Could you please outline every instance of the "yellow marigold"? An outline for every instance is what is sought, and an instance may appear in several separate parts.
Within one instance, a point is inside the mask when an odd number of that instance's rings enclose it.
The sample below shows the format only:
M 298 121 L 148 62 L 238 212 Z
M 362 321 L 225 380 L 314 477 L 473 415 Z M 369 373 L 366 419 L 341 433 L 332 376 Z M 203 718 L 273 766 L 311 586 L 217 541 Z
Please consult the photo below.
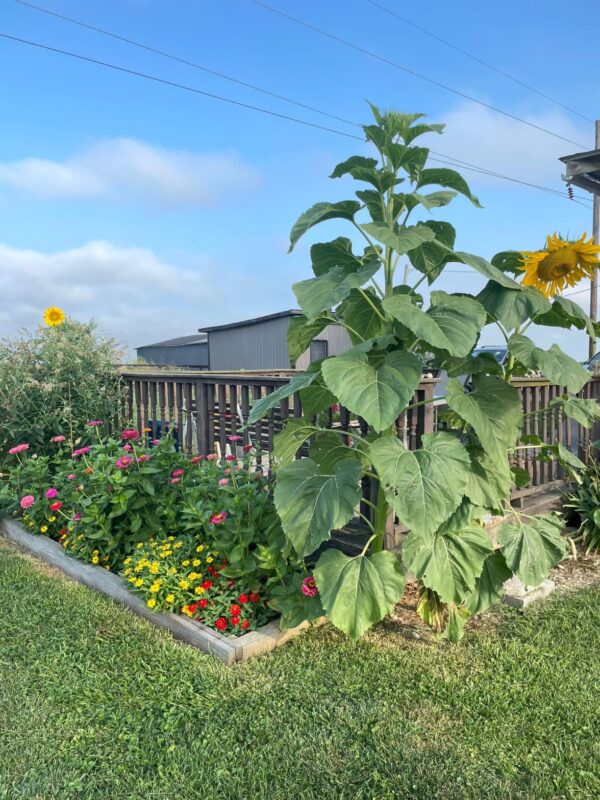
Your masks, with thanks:
M 143 585 L 143 579 L 140 578 L 135 581 L 135 585 L 138 589 L 139 588 Z
M 142 548 L 144 543 L 142 542 L 141 542 L 137 544 L 137 549 Z
M 160 565 L 159 562 L 155 561 L 150 564 L 150 570 L 151 574 L 158 574 L 160 569 Z
M 183 545 L 183 543 L 181 542 L 175 542 L 174 546 L 173 544 L 174 549 L 180 549 Z
M 154 598 L 150 598 L 147 602 L 147 606 L 152 609 L 153 608 L 156 606 L 156 599 Z
M 187 580 L 183 579 L 179 581 L 179 585 L 181 589 L 187 590 L 189 587 L 189 583 Z
M 184 614 L 190 617 L 193 616 L 193 612 L 190 611 L 188 606 L 186 605 L 187 606 L 183 606 L 181 610 L 183 614 Z
M 126 557 L 128 558 L 124 559 L 124 565 L 125 565 L 129 564 L 132 560 L 132 558 L 130 557 Z
M 203 545 L 199 545 L 198 547 L 197 545 L 196 552 L 198 553 L 202 553 L 205 548 L 205 546 Z
M 156 581 L 150 586 L 150 592 L 152 593 L 156 593 L 160 590 L 162 583 L 160 579 Z
M 123 572 L 124 575 L 126 576 L 130 575 L 131 571 L 131 568 L 126 568 Z
M 56 516 L 52 516 L 48 518 L 48 520 L 51 524 L 52 523 L 56 521 Z
M 52 327 L 57 326 L 63 323 L 65 319 L 65 315 L 64 311 L 57 307 L 51 306 L 46 308 L 44 312 L 44 320 L 47 325 Z
M 174 567 L 172 567 L 168 569 L 168 574 L 170 575 L 174 575 L 177 573 L 177 569 Z
M 211 563 L 214 561 L 214 558 L 210 555 L 206 557 L 206 562 L 210 564 Z
M 188 559 L 182 561 L 182 566 L 186 567 L 189 566 L 190 562 Z
M 99 563 L 99 559 L 98 556 L 93 556 L 92 559 L 92 564 L 98 565 L 97 564 Z
M 196 586 L 194 592 L 195 590 L 195 594 L 199 595 L 203 594 L 205 590 L 203 586 L 201 584 L 197 586 Z
M 172 594 L 168 594 L 165 599 L 167 603 L 173 603 L 175 600 L 175 596 Z
M 170 541 L 174 541 L 175 539 L 175 537 L 171 535 L 171 536 L 168 537 L 169 542 Z
M 195 580 L 201 576 L 200 574 L 195 572 L 191 572 L 188 576 L 189 580 Z
M 593 243 L 593 237 L 587 241 L 585 232 L 578 240 L 571 242 L 561 239 L 556 233 L 547 237 L 546 248 L 540 251 L 523 251 L 524 263 L 519 269 L 525 273 L 522 282 L 523 286 L 532 286 L 549 298 L 576 284 L 586 278 L 592 278 L 598 266 L 597 254 L 600 253 L 600 246 Z
M 42 533 L 46 533 L 48 529 L 48 526 L 46 525 L 44 525 L 40 527 L 40 532 Z
M 199 566 L 201 564 L 201 560 L 199 559 L 195 559 L 192 561 L 192 565 L 195 567 Z

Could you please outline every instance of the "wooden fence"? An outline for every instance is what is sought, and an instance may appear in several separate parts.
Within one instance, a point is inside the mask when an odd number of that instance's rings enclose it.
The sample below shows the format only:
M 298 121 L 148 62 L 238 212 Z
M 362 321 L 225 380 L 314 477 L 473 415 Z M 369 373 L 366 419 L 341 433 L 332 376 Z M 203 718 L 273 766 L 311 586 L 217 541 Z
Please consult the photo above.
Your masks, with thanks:
M 179 445 L 185 452 L 205 454 L 216 451 L 224 455 L 231 447 L 228 436 L 241 435 L 240 445 L 250 444 L 261 447 L 264 467 L 270 469 L 274 438 L 288 418 L 302 416 L 302 404 L 298 393 L 282 401 L 262 420 L 246 429 L 245 424 L 252 404 L 289 382 L 295 371 L 228 373 L 176 371 L 171 372 L 134 370 L 121 372 L 127 390 L 122 415 L 141 430 L 147 427 L 149 437 L 167 429 L 175 431 Z M 525 433 L 536 434 L 547 443 L 557 442 L 581 456 L 590 440 L 590 432 L 566 417 L 558 410 L 547 410 L 549 403 L 565 392 L 564 388 L 538 378 L 519 378 L 512 381 L 521 394 L 525 416 Z M 398 435 L 411 450 L 418 448 L 423 434 L 437 430 L 438 402 L 434 402 L 436 378 L 423 378 L 413 398 L 413 403 L 426 403 L 401 415 L 396 424 Z M 516 463 L 530 473 L 531 485 L 513 492 L 513 500 L 519 503 L 531 495 L 560 484 L 564 476 L 555 461 L 546 463 L 536 461 L 535 452 L 527 449 Z M 367 423 L 343 407 L 322 414 L 324 426 L 343 432 L 348 431 L 355 435 L 366 435 Z M 592 377 L 580 393 L 582 397 L 600 399 L 600 377 Z M 363 488 L 365 499 L 371 499 L 372 488 L 366 481 Z M 368 514 L 369 506 L 364 504 L 363 513 Z

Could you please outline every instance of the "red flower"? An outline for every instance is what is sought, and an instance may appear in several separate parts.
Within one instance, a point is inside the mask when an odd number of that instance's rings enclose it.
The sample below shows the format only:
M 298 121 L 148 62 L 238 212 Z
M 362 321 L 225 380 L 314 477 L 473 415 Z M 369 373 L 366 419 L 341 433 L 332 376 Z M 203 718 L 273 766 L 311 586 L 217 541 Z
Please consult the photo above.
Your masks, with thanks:
M 244 444 L 243 449 L 244 453 L 248 453 L 249 451 L 253 449 L 253 445 L 249 444 L 245 445 Z
M 129 440 L 136 439 L 140 438 L 140 434 L 137 430 L 133 429 L 125 429 L 121 434 L 121 438 L 124 440 Z
M 249 596 L 250 602 L 254 603 L 258 603 L 260 600 L 260 595 L 255 592 L 251 592 Z
M 213 585 L 211 580 L 204 580 L 201 585 L 205 589 L 210 589 L 212 586 Z
M 93 472 L 93 468 L 89 466 L 85 468 L 84 471 L 85 474 L 92 474 Z
M 237 615 L 235 615 L 231 617 L 231 621 L 232 625 L 236 626 L 240 624 L 240 617 Z
M 225 457 L 225 461 L 231 462 L 233 461 L 237 461 L 237 460 L 236 456 L 232 455 L 226 455 Z
M 241 612 L 241 606 L 236 604 L 232 604 L 231 606 L 230 604 L 229 611 L 230 615 L 236 616 L 240 614 Z
M 250 626 L 250 621 L 246 619 L 241 624 L 241 628 L 245 630 L 247 630 Z
M 63 505 L 62 501 L 57 501 L 49 505 L 50 510 L 54 511 L 59 510 L 62 506 Z
M 216 570 L 211 564 L 207 569 L 208 572 L 211 576 L 215 576 L 216 574 Z
M 222 617 L 219 617 L 215 622 L 215 626 L 218 630 L 222 630 L 221 631 L 226 629 L 228 625 L 226 618 Z
M 61 537 L 65 537 L 67 534 L 67 528 L 64 527 L 59 530 L 59 533 Z
M 242 604 L 248 603 L 249 601 L 249 596 L 246 594 L 240 594 L 238 598 L 239 602 Z
M 190 462 L 195 464 L 200 462 L 201 460 L 205 458 L 205 456 L 201 455 L 196 455 L 198 456 L 193 456 L 190 460 Z
M 231 589 L 235 584 L 237 582 L 233 579 L 229 581 L 227 585 L 227 589 Z
M 204 598 L 202 598 L 201 600 L 200 598 L 198 605 L 201 609 L 205 609 L 206 608 L 208 604 L 208 600 Z
M 196 612 L 198 608 L 198 604 L 196 603 L 190 603 L 192 604 L 188 604 L 187 609 L 192 614 Z
M 217 514 L 213 514 L 210 518 L 210 522 L 215 525 L 224 523 L 227 516 L 227 512 L 221 512 Z

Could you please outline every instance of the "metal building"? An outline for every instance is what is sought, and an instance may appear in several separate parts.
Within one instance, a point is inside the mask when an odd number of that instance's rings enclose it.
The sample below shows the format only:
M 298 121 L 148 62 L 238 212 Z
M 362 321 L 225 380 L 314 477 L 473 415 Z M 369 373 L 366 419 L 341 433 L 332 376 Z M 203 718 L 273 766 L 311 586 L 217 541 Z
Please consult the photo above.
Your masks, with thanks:
M 184 336 L 136 348 L 137 357 L 149 364 L 175 366 L 199 369 L 208 369 L 208 350 L 207 335 L 203 333 L 197 333 L 193 335 Z
M 287 346 L 287 333 L 292 317 L 303 315 L 300 311 L 293 309 L 248 320 L 201 329 L 208 335 L 209 369 L 213 371 L 288 369 L 292 366 Z M 305 369 L 311 362 L 330 355 L 336 355 L 350 348 L 351 343 L 347 333 L 342 327 L 333 325 L 327 327 L 311 344 L 310 348 L 298 358 L 295 367 L 300 370 Z

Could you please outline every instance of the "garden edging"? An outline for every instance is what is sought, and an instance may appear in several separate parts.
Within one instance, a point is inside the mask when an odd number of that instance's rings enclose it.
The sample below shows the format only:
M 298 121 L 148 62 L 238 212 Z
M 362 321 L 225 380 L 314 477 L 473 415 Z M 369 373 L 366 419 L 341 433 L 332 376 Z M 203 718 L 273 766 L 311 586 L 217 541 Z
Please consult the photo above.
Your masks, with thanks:
M 228 665 L 245 661 L 257 655 L 271 651 L 295 637 L 312 625 L 306 621 L 295 627 L 284 631 L 280 630 L 278 619 L 270 622 L 259 630 L 251 631 L 236 638 L 227 637 L 200 622 L 170 613 L 152 612 L 142 600 L 131 593 L 121 577 L 101 567 L 83 563 L 65 554 L 63 548 L 59 543 L 41 535 L 28 533 L 19 523 L 11 519 L 2 519 L 0 523 L 0 531 L 15 544 L 80 583 L 107 596 L 153 624 L 166 629 L 175 637 L 219 659 Z M 322 618 L 311 624 L 321 624 L 326 618 Z

